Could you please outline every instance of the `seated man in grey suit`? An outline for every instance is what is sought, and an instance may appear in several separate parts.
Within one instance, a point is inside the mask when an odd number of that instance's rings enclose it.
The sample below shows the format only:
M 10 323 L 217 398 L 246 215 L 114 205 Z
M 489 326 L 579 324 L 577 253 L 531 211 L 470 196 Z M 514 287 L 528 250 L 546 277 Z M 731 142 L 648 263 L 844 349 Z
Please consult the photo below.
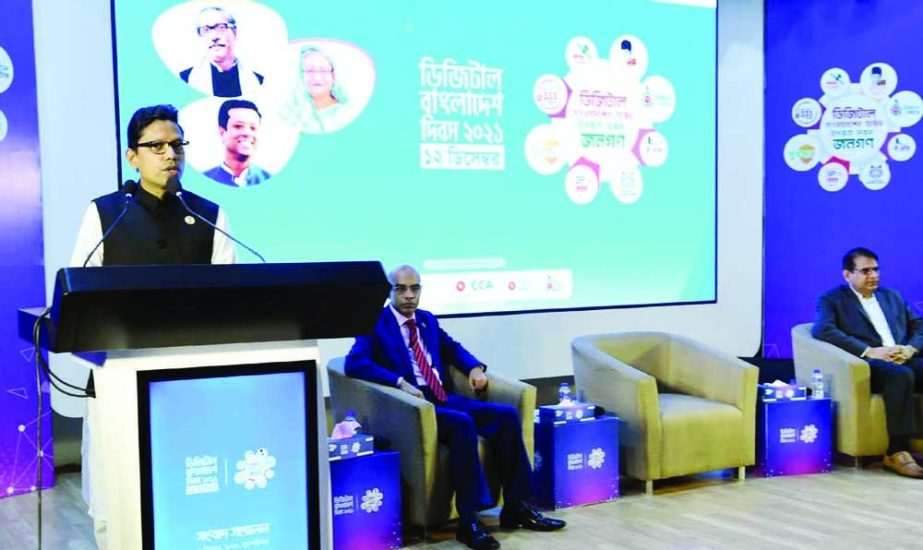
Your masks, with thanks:
M 815 320 L 812 331 L 815 338 L 831 343 L 867 361 L 870 367 L 872 391 L 882 393 L 885 405 L 889 447 L 883 461 L 884 467 L 900 475 L 923 479 L 923 469 L 910 454 L 910 437 L 916 432 L 914 392 L 923 390 L 923 359 L 918 354 L 923 345 L 923 321 L 906 302 L 898 291 L 879 287 L 879 268 L 877 255 L 869 249 L 859 247 L 848 251 L 843 259 L 843 276 L 848 284 L 837 287 L 823 294 L 818 301 Z

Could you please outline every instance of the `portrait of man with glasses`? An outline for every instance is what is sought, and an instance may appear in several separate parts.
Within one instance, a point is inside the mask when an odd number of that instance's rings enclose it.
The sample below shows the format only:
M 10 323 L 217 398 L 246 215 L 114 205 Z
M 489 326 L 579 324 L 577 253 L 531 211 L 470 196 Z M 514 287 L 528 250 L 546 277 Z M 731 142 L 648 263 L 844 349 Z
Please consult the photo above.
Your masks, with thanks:
M 231 13 L 219 7 L 207 7 L 199 11 L 196 20 L 195 29 L 205 53 L 198 63 L 180 72 L 179 76 L 192 87 L 206 94 L 221 97 L 231 97 L 250 96 L 256 93 L 264 80 L 263 76 L 242 66 L 235 52 L 235 47 L 237 36 L 237 22 Z

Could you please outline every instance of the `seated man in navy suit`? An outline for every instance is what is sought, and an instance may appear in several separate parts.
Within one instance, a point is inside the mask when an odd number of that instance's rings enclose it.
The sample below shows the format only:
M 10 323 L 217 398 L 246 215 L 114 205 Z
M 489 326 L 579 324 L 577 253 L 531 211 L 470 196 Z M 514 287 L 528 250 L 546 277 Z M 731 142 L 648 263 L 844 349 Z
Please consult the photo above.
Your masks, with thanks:
M 371 336 L 358 337 L 345 361 L 345 371 L 350 376 L 399 388 L 412 395 L 432 402 L 435 406 L 439 441 L 449 446 L 451 475 L 459 521 L 457 539 L 473 549 L 497 549 L 500 545 L 477 519 L 477 511 L 489 508 L 492 503 L 478 454 L 478 435 L 486 437 L 501 470 L 505 504 L 500 515 L 500 525 L 505 528 L 523 528 L 541 531 L 557 530 L 565 526 L 564 521 L 544 517 L 526 502 L 531 492 L 531 468 L 522 438 L 520 419 L 515 409 L 507 405 L 474 400 L 452 393 L 452 379 L 445 370 L 450 363 L 467 374 L 470 387 L 475 391 L 484 390 L 488 384 L 485 365 L 441 329 L 435 316 L 427 311 L 417 309 L 421 291 L 420 277 L 415 269 L 405 265 L 395 269 L 388 275 L 392 286 L 389 305 L 385 307 Z
M 889 447 L 883 461 L 884 467 L 900 475 L 923 479 L 923 469 L 910 454 L 910 437 L 916 433 L 914 402 L 914 392 L 923 390 L 923 359 L 918 354 L 923 345 L 923 321 L 896 290 L 879 287 L 879 270 L 877 254 L 865 248 L 853 248 L 843 257 L 843 276 L 849 285 L 842 285 L 823 294 L 818 301 L 816 316 L 812 331 L 815 338 L 826 341 L 866 360 L 870 366 L 872 391 L 882 393 L 885 405 Z

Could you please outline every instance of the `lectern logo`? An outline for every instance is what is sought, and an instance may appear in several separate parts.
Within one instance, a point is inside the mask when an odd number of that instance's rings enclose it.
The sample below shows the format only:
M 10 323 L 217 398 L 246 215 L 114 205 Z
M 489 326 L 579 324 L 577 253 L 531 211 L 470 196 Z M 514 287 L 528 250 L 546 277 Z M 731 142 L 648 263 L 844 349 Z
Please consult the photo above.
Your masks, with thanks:
M 589 454 L 587 462 L 590 467 L 594 469 L 598 469 L 602 467 L 605 462 L 606 453 L 600 448 L 594 448 Z
M 270 454 L 266 448 L 260 448 L 255 451 L 247 450 L 244 454 L 244 459 L 237 462 L 236 467 L 238 471 L 234 477 L 235 484 L 242 485 L 249 491 L 258 488 L 262 489 L 267 487 L 268 480 L 273 478 L 275 474 L 274 469 L 276 465 L 276 458 Z
M 808 425 L 804 426 L 800 433 L 800 440 L 806 444 L 810 444 L 814 443 L 818 436 L 818 431 L 817 427 L 813 423 Z
M 383 501 L 383 494 L 377 487 L 366 491 L 362 498 L 362 502 L 359 508 L 368 513 L 377 512 L 382 505 Z

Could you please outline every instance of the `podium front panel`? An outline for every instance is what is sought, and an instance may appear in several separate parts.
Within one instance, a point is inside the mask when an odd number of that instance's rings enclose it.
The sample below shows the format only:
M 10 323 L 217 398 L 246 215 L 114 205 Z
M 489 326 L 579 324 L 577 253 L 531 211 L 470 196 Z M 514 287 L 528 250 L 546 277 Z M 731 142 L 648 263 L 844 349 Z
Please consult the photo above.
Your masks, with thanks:
M 313 548 L 320 547 L 319 494 L 316 407 L 316 367 L 314 361 L 143 371 L 138 373 L 138 409 L 143 547 L 152 549 Z

